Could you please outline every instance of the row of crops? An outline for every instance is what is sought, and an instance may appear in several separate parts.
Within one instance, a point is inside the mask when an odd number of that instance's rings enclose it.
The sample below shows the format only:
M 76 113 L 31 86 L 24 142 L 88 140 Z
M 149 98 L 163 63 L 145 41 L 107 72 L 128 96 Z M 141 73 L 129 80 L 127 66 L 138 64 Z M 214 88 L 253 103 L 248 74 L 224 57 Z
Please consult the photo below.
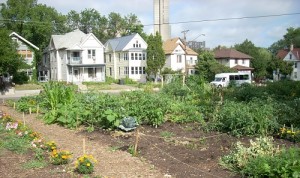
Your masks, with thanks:
M 274 82 L 262 87 L 247 85 L 225 89 L 217 89 L 212 87 L 196 76 L 187 79 L 186 85 L 182 85 L 180 78 L 165 86 L 160 92 L 146 92 L 140 91 L 119 93 L 119 95 L 112 95 L 97 93 L 77 93 L 72 86 L 68 86 L 58 83 L 51 82 L 44 85 L 44 90 L 39 96 L 31 97 L 26 97 L 19 100 L 16 106 L 17 110 L 24 112 L 34 111 L 37 108 L 46 114 L 41 117 L 46 123 L 51 124 L 55 123 L 70 128 L 75 128 L 81 125 L 86 126 L 91 132 L 94 128 L 115 129 L 119 126 L 122 119 L 126 117 L 132 117 L 136 119 L 139 124 L 145 124 L 158 127 L 165 122 L 185 123 L 190 122 L 195 122 L 200 123 L 202 129 L 208 131 L 212 130 L 216 131 L 225 132 L 237 137 L 244 136 L 262 137 L 271 136 L 277 136 L 295 142 L 300 142 L 300 112 L 300 82 L 286 81 Z M 240 173 L 241 170 L 234 170 Z M 299 166 L 299 162 L 294 163 Z

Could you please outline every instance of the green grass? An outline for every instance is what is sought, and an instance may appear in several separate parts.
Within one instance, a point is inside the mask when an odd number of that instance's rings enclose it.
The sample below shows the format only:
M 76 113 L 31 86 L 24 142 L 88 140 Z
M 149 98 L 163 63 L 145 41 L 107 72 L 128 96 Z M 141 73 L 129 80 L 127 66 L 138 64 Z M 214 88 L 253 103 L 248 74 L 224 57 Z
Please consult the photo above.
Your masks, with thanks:
M 15 86 L 15 90 L 35 90 L 44 88 L 40 85 L 31 83 L 30 84 L 26 84 L 18 85 Z
M 166 131 L 164 131 L 160 133 L 161 137 L 168 138 L 170 138 L 174 136 L 174 133 Z
M 27 153 L 29 149 L 30 146 L 28 140 L 24 138 L 21 138 L 16 135 L 11 135 L 13 134 L 9 135 L 8 135 L 3 142 L 3 148 L 7 149 L 8 150 L 12 151 L 19 154 Z
M 22 167 L 25 169 L 30 169 L 39 168 L 43 168 L 47 166 L 48 165 L 46 161 L 42 160 L 33 160 L 29 161 L 23 164 Z

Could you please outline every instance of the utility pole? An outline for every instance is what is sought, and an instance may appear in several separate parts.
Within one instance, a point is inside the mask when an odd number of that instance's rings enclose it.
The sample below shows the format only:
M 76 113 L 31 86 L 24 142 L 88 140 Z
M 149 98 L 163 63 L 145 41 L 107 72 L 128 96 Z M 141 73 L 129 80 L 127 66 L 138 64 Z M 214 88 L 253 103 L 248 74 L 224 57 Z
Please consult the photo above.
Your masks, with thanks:
M 187 67 L 187 62 L 186 57 L 187 53 L 186 48 L 187 48 L 186 39 L 186 35 L 188 31 L 189 33 L 189 30 L 183 30 L 185 31 L 180 32 L 184 34 L 184 53 L 185 59 L 184 60 L 185 64 L 184 73 L 187 74 L 188 74 Z

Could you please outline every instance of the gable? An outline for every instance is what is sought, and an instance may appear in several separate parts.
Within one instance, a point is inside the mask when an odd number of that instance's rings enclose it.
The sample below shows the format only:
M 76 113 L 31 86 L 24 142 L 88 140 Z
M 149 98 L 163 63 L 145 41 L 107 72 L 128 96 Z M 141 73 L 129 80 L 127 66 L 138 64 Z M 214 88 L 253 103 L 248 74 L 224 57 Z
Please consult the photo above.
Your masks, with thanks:
M 89 34 L 88 34 L 86 38 L 81 42 L 80 46 L 89 47 L 96 47 L 100 48 L 105 46 L 98 40 L 96 36 L 95 36 L 91 33 Z
M 23 44 L 29 47 L 34 49 L 39 50 L 39 48 L 24 38 L 16 33 L 17 32 L 13 32 L 9 35 L 12 39 L 15 38 L 22 42 L 22 44 Z

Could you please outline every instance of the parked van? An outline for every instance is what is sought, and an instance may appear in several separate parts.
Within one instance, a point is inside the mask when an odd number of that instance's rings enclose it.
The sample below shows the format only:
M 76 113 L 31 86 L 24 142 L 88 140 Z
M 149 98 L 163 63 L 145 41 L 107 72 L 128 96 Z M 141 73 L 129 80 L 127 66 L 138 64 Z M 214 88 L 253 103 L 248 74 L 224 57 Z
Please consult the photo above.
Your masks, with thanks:
M 247 73 L 219 73 L 221 74 L 216 74 L 215 77 L 214 81 L 213 81 L 209 83 L 217 87 L 226 87 L 228 86 L 230 82 L 235 82 L 236 85 L 239 86 L 244 83 L 248 83 L 251 84 L 251 75 Z

